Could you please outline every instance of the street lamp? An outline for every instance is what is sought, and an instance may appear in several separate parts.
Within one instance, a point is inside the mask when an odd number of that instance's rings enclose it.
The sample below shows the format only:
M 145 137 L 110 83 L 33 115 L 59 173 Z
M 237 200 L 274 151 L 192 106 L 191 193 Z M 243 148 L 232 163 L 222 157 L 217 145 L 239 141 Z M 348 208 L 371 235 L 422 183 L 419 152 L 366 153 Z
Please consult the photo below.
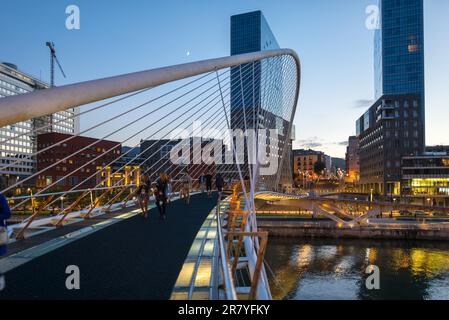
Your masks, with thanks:
M 61 211 L 64 211 L 64 196 L 62 196 L 60 197 L 61 203 Z
M 28 192 L 30 193 L 30 197 L 31 201 L 32 212 L 33 214 L 35 213 L 34 202 L 33 192 L 31 188 L 28 188 L 27 191 Z

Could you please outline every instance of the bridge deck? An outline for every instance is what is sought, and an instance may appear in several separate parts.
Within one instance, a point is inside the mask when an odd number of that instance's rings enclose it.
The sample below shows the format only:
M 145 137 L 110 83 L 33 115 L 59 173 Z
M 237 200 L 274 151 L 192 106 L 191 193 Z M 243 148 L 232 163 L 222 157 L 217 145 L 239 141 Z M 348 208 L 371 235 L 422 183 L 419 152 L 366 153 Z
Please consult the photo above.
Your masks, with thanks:
M 210 199 L 201 194 L 193 196 L 189 206 L 178 200 L 168 205 L 167 211 L 168 219 L 164 221 L 159 220 L 157 209 L 151 209 L 148 220 L 139 215 L 111 225 L 47 253 L 5 273 L 6 287 L 0 294 L 0 299 L 168 299 L 193 241 L 204 220 L 216 204 L 216 196 Z M 65 272 L 68 265 L 76 265 L 80 268 L 81 290 L 66 290 L 65 282 L 68 276 Z

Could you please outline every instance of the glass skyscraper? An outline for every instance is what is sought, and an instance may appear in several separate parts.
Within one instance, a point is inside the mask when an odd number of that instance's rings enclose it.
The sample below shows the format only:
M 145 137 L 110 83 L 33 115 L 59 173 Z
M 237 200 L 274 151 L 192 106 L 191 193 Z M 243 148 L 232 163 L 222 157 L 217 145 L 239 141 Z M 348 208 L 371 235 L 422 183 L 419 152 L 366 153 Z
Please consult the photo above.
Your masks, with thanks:
M 265 50 L 279 49 L 278 43 L 261 11 L 255 11 L 247 13 L 231 16 L 231 55 L 235 55 L 260 51 Z M 256 107 L 261 105 L 262 66 L 262 62 L 257 62 L 252 65 L 242 65 L 243 82 L 242 86 L 239 85 L 240 79 L 240 68 L 235 68 L 231 70 L 231 120 L 233 128 L 241 128 L 242 107 L 245 107 L 247 118 L 247 128 L 251 128 L 256 116 L 251 111 Z M 243 86 L 244 90 L 244 100 L 242 99 L 241 88 Z
M 284 69 L 281 57 L 255 62 L 231 69 L 231 129 L 251 129 L 255 128 L 270 129 L 277 129 L 279 136 L 277 140 L 279 148 L 270 149 L 269 154 L 275 154 L 278 160 L 286 159 L 280 173 L 281 178 L 278 182 L 282 185 L 291 185 L 292 177 L 290 165 L 291 147 L 291 141 L 287 137 L 290 126 L 290 119 L 285 114 L 283 85 Z M 280 49 L 278 43 L 261 10 L 237 15 L 231 16 L 231 55 L 235 55 L 262 51 Z M 289 150 L 283 158 L 281 157 L 285 146 Z M 261 177 L 264 183 L 271 179 L 270 177 Z M 246 176 L 248 169 L 246 165 L 242 167 Z M 245 150 L 245 159 L 248 156 Z
M 376 101 L 356 123 L 356 129 L 359 140 L 360 172 L 360 186 L 364 192 L 374 192 L 386 195 L 398 195 L 400 191 L 402 157 L 421 154 L 425 147 L 425 93 L 424 70 L 424 23 L 423 0 L 380 0 L 380 29 L 376 30 L 374 40 L 375 97 Z
M 415 94 L 421 94 L 424 98 L 424 31 L 423 0 L 379 0 L 381 16 L 380 29 L 376 30 L 375 37 L 375 82 L 376 100 L 384 95 Z

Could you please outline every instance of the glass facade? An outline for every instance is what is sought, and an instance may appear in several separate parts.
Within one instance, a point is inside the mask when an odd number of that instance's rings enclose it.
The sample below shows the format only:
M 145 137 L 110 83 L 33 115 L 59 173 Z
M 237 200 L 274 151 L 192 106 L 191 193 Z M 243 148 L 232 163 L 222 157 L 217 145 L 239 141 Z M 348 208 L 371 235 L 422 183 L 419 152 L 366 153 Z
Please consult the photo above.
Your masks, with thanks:
M 413 157 L 404 157 L 402 160 L 402 195 L 419 204 L 429 204 L 441 206 L 445 206 L 449 205 L 449 153 L 442 155 L 425 155 Z
M 231 55 L 234 55 L 264 50 L 277 49 L 279 46 L 266 20 L 261 11 L 257 11 L 231 16 Z
M 252 128 L 257 120 L 257 116 L 251 112 L 256 107 L 261 105 L 261 88 L 263 80 L 262 70 L 264 69 L 263 62 L 257 62 L 251 65 L 244 65 L 240 68 L 233 68 L 231 72 L 231 120 L 233 129 L 241 126 L 235 124 L 241 122 L 241 109 L 245 107 L 247 119 L 247 127 Z M 266 20 L 261 11 L 252 12 L 231 16 L 231 55 L 235 55 L 261 51 L 266 50 L 279 49 L 279 46 Z M 242 73 L 243 83 L 240 87 L 240 73 Z M 241 88 L 244 87 L 244 95 L 242 100 Z
M 375 31 L 375 87 L 377 99 L 384 95 L 415 94 L 421 94 L 424 98 L 424 31 L 423 0 L 380 0 L 381 22 L 381 29 Z

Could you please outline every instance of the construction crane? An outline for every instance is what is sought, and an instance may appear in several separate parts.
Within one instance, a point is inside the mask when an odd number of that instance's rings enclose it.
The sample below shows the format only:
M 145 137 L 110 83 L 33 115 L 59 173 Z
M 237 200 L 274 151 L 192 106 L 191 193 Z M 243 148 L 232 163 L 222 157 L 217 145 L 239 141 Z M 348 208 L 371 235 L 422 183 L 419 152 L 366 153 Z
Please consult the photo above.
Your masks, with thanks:
M 66 76 L 58 59 L 56 55 L 56 53 L 55 46 L 53 42 L 46 42 L 46 46 L 49 47 L 50 51 L 50 56 L 51 60 L 50 61 L 50 86 L 53 87 L 54 87 L 54 76 L 55 62 L 56 62 L 64 78 L 66 78 Z

